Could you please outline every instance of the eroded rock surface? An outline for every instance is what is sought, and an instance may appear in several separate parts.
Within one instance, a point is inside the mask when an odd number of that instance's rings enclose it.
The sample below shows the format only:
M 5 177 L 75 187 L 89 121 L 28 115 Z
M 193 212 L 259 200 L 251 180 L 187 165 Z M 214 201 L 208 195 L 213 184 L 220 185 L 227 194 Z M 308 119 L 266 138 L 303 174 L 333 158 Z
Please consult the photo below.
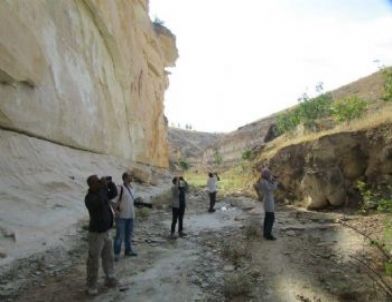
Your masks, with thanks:
M 356 201 L 356 182 L 360 180 L 372 185 L 385 185 L 391 182 L 391 167 L 392 163 L 391 148 L 392 137 L 390 123 L 375 128 L 356 132 L 345 132 L 324 136 L 314 141 L 288 146 L 278 151 L 269 161 L 269 165 L 278 177 L 281 184 L 281 190 L 277 191 L 278 199 L 294 201 L 305 200 L 307 208 L 318 209 L 328 206 L 339 206 Z M 259 168 L 267 162 L 259 163 Z M 261 199 L 261 192 L 258 193 Z
M 148 2 L 144 0 L 97 1 L 93 0 L 28 1 L 17 0 L 0 2 L 0 127 L 15 130 L 58 143 L 86 150 L 119 156 L 128 159 L 164 167 L 168 166 L 166 134 L 166 124 L 163 111 L 163 95 L 168 83 L 165 67 L 174 65 L 177 55 L 174 35 L 162 26 L 152 24 L 148 15 Z

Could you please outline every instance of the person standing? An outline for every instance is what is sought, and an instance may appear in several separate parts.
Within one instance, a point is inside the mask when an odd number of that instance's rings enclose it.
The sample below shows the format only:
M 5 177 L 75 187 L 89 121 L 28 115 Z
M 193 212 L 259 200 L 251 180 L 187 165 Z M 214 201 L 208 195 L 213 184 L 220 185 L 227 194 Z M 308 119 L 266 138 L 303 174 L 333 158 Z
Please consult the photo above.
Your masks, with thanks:
M 209 195 L 210 203 L 209 209 L 208 212 L 213 213 L 211 212 L 215 212 L 215 211 L 214 207 L 216 202 L 217 188 L 217 183 L 220 179 L 217 173 L 211 173 L 211 172 L 207 175 L 209 176 L 207 182 L 207 190 Z
M 187 235 L 183 232 L 183 220 L 185 212 L 186 204 L 186 194 L 188 190 L 188 185 L 182 176 L 180 177 L 174 177 L 172 181 L 172 215 L 171 234 L 171 238 L 175 239 L 175 231 L 177 220 L 179 225 L 178 229 L 179 237 L 183 237 Z
M 135 214 L 135 209 L 134 205 L 135 199 L 135 191 L 131 184 L 132 180 L 132 174 L 125 172 L 122 176 L 123 184 L 119 188 L 120 192 L 119 197 L 115 205 L 116 213 L 116 233 L 114 243 L 114 260 L 117 261 L 119 260 L 121 251 L 122 244 L 124 241 L 125 249 L 124 256 L 137 256 L 137 254 L 132 248 L 132 238 L 134 226 Z
M 89 189 L 85 197 L 85 205 L 88 210 L 90 219 L 89 223 L 88 246 L 87 273 L 87 293 L 90 295 L 98 294 L 97 283 L 99 268 L 99 261 L 102 257 L 102 265 L 105 275 L 105 285 L 109 287 L 117 286 L 117 281 L 114 276 L 112 241 L 110 235 L 110 230 L 113 225 L 114 215 L 109 201 L 117 196 L 117 189 L 110 177 L 103 178 L 99 179 L 97 175 L 92 175 L 87 178 L 87 182 Z
M 263 231 L 264 238 L 268 240 L 277 240 L 272 234 L 272 230 L 275 218 L 275 202 L 273 193 L 277 188 L 277 181 L 275 181 L 270 170 L 267 168 L 263 168 L 261 175 L 261 190 L 263 194 L 263 200 L 265 213 Z

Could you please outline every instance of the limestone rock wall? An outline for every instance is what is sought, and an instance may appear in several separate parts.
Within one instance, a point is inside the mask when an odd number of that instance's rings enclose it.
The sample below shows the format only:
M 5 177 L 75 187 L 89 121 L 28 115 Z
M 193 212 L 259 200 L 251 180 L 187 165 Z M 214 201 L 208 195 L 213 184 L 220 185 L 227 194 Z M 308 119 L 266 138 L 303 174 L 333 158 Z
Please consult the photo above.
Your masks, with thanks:
M 161 167 L 168 167 L 168 156 L 166 137 L 166 123 L 163 111 L 163 94 L 169 83 L 165 67 L 174 65 L 177 55 L 175 38 L 168 29 L 151 24 L 148 14 L 148 1 L 144 0 L 14 0 L 0 1 L 0 127 L 24 133 L 53 142 L 79 149 L 117 156 L 133 161 Z

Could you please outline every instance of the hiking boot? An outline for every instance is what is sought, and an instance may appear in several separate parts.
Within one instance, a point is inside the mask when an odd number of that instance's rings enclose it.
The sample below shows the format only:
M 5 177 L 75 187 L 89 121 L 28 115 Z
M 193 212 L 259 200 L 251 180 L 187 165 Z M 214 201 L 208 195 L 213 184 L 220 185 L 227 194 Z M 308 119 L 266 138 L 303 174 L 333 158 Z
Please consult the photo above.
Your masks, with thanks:
M 115 255 L 114 258 L 114 262 L 118 262 L 120 259 L 120 255 Z
M 187 236 L 187 234 L 183 232 L 179 232 L 179 237 L 183 237 Z
M 87 289 L 87 293 L 89 296 L 93 296 L 98 294 L 98 289 L 95 287 L 90 287 Z
M 134 257 L 139 255 L 136 253 L 137 252 L 132 251 L 128 252 L 126 252 L 125 255 L 127 257 L 131 256 Z
M 173 233 L 172 233 L 169 235 L 169 239 L 175 240 L 177 238 L 175 234 Z
M 111 288 L 117 287 L 119 284 L 118 280 L 117 279 L 113 277 L 110 277 L 105 279 L 105 286 Z
M 270 235 L 269 236 L 265 236 L 263 237 L 267 240 L 275 241 L 276 239 L 274 236 Z

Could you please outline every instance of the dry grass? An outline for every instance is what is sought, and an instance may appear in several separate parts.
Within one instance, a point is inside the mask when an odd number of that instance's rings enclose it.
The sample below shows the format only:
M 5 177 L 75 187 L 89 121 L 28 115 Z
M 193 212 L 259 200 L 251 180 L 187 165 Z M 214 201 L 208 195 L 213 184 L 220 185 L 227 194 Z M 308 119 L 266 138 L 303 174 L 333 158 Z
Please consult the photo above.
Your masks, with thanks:
M 228 260 L 235 265 L 238 265 L 242 259 L 248 259 L 251 257 L 250 250 L 247 244 L 238 240 L 236 241 L 226 242 L 223 247 L 222 252 L 222 256 Z
M 137 212 L 136 217 L 139 219 L 137 220 L 143 221 L 147 220 L 150 214 L 150 209 L 143 207 L 142 208 L 136 209 Z
M 378 109 L 377 111 L 368 112 L 362 119 L 355 120 L 350 123 L 343 123 L 338 125 L 334 128 L 329 130 L 318 132 L 310 132 L 303 135 L 293 136 L 295 135 L 286 134 L 279 137 L 267 145 L 257 160 L 266 160 L 272 158 L 279 150 L 289 146 L 313 141 L 325 136 L 342 132 L 352 132 L 374 128 L 383 124 L 387 124 L 392 123 L 392 104 L 388 104 L 383 107 Z
M 221 180 L 218 183 L 218 190 L 224 195 L 229 195 L 236 192 L 244 190 L 244 188 L 251 188 L 253 184 L 254 177 L 250 171 L 250 164 L 245 168 L 240 164 L 220 174 L 219 175 Z M 187 172 L 184 176 L 190 185 L 199 188 L 206 188 L 207 180 L 208 177 L 206 173 L 201 173 Z
M 235 272 L 229 274 L 225 276 L 224 283 L 224 294 L 226 298 L 230 299 L 241 296 L 246 296 L 250 294 L 252 287 L 252 279 L 250 275 L 244 272 Z
M 260 224 L 254 223 L 250 223 L 245 226 L 244 231 L 245 237 L 249 240 L 260 238 L 261 238 L 261 229 Z

